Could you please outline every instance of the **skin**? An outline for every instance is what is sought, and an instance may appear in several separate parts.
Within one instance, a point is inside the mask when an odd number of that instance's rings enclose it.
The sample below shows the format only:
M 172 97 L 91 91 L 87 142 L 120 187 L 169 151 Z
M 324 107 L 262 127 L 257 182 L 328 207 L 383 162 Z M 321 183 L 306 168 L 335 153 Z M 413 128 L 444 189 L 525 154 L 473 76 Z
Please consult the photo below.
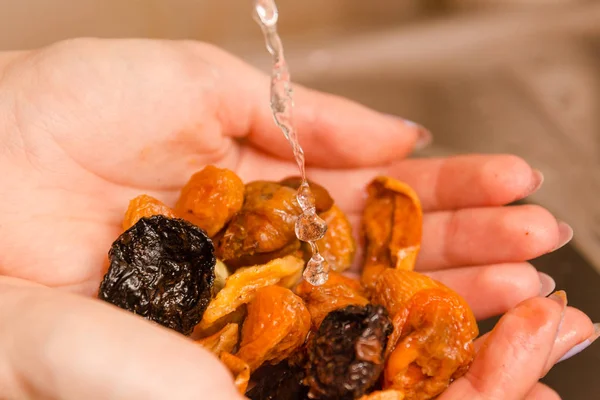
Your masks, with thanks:
M 33 51 L 0 54 L 0 170 L 4 171 L 0 187 L 0 362 L 0 399 L 193 399 L 201 396 L 213 399 L 238 399 L 230 377 L 217 359 L 187 339 L 93 298 L 105 270 L 106 251 L 118 234 L 128 200 L 144 192 L 172 205 L 190 175 L 209 163 L 233 169 L 243 179 L 277 179 L 297 173 L 288 144 L 274 124 L 268 108 L 268 77 L 220 50 L 202 43 L 137 40 L 105 40 L 77 39 Z M 491 337 L 478 339 L 487 343 L 467 377 L 454 383 L 442 399 L 520 399 L 525 395 L 538 399 L 555 399 L 557 394 L 536 382 L 567 350 L 592 334 L 592 322 L 578 310 L 568 308 L 557 336 L 561 310 L 555 302 L 540 297 L 540 277 L 527 261 L 564 245 L 573 233 L 546 210 L 537 206 L 503 207 L 510 202 L 527 197 L 541 182 L 527 162 L 512 155 L 472 155 L 441 159 L 405 159 L 423 137 L 422 129 L 399 118 L 382 115 L 345 99 L 295 87 L 296 122 L 307 159 L 309 177 L 329 188 L 335 199 L 355 221 L 362 205 L 361 188 L 377 174 L 388 174 L 410 183 L 420 196 L 425 210 L 423 245 L 417 268 L 453 287 L 468 300 L 479 319 L 509 311 Z M 497 379 L 493 368 L 502 366 L 502 379 Z

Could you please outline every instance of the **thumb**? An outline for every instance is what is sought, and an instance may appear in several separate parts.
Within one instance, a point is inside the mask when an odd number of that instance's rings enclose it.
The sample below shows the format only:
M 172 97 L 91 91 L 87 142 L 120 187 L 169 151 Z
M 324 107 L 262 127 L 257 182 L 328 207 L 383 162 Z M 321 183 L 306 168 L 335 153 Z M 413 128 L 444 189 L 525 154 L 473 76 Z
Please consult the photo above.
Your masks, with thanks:
M 176 400 L 206 398 L 222 400 L 242 399 L 235 389 L 232 379 L 225 367 L 211 354 L 179 334 L 153 324 L 108 304 L 43 287 L 31 285 L 6 278 L 0 278 L 0 390 L 3 399 L 25 399 L 58 398 L 66 400 L 95 399 L 125 399 L 129 400 L 168 399 Z

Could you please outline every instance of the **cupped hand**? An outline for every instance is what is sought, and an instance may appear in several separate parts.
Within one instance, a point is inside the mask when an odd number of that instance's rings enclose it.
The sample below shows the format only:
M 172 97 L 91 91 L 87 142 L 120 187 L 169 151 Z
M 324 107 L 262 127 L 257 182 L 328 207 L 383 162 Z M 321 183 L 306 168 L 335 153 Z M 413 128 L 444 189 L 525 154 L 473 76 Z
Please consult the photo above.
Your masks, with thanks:
M 89 296 L 95 294 L 105 269 L 106 252 L 118 234 L 128 200 L 144 192 L 172 205 L 190 175 L 210 163 L 233 169 L 244 179 L 276 179 L 298 173 L 288 144 L 273 122 L 268 105 L 268 77 L 210 45 L 188 42 L 78 39 L 34 51 L 0 55 L 0 119 L 5 127 L 0 142 L 0 164 L 5 172 L 0 189 L 0 202 L 4 211 L 0 221 L 0 274 Z M 416 267 L 454 288 L 468 300 L 478 319 L 503 313 L 529 297 L 548 294 L 553 285 L 550 279 L 539 275 L 526 261 L 553 250 L 568 242 L 573 232 L 540 206 L 502 207 L 531 193 L 541 185 L 541 175 L 520 158 L 507 155 L 477 155 L 438 159 L 405 160 L 414 148 L 428 143 L 428 132 L 413 123 L 376 112 L 341 98 L 295 87 L 295 120 L 307 160 L 309 177 L 329 188 L 334 198 L 354 220 L 358 220 L 364 186 L 374 175 L 385 174 L 401 179 L 417 189 L 425 210 L 422 252 Z M 579 332 L 591 332 L 591 322 L 586 320 L 571 328 Z

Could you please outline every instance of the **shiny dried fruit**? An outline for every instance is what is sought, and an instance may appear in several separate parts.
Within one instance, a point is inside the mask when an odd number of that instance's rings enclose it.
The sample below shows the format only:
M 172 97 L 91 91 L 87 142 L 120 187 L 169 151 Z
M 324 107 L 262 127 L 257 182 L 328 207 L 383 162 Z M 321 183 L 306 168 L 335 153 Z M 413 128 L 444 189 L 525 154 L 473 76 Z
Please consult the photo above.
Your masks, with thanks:
M 215 295 L 221 290 L 222 290 L 225 285 L 226 281 L 229 276 L 229 271 L 227 267 L 224 263 L 217 259 L 215 267 L 215 280 L 213 286 L 213 295 Z
M 385 390 L 373 392 L 360 398 L 359 400 L 406 400 L 405 396 L 401 391 L 395 390 Z
M 311 191 L 314 198 L 315 209 L 317 213 L 327 212 L 334 204 L 334 201 L 327 190 L 322 186 L 311 180 L 307 180 Z M 299 175 L 286 178 L 279 182 L 284 186 L 290 187 L 296 190 L 298 190 L 302 183 L 302 179 Z
M 212 237 L 223 228 L 226 224 L 242 207 L 244 200 L 244 185 L 241 179 L 232 171 L 209 165 L 193 175 L 183 188 L 174 210 L 179 216 L 202 228 Z
M 362 227 L 365 244 L 364 266 L 362 276 L 362 281 L 365 287 L 372 288 L 379 274 L 387 267 L 412 270 L 420 248 L 422 232 L 422 211 L 419 199 L 415 193 L 408 185 L 388 177 L 377 177 L 367 187 L 368 198 L 363 212 Z
M 307 377 L 305 381 L 310 389 L 309 394 L 311 398 L 348 400 L 359 398 L 375 385 L 378 380 L 383 369 L 384 355 L 389 335 L 393 329 L 385 307 L 370 305 L 363 306 L 349 306 L 331 312 L 322 322 L 317 333 L 311 337 L 308 346 L 308 362 L 306 371 Z
M 473 314 L 465 300 L 453 291 L 440 283 L 413 271 L 389 269 L 380 274 L 372 301 L 386 304 L 390 312 L 395 314 L 393 318 L 394 330 L 389 340 L 388 349 L 389 357 L 386 364 L 384 376 L 384 387 L 396 389 L 404 393 L 407 400 L 427 400 L 435 397 L 445 390 L 452 381 L 465 373 L 473 360 L 474 354 L 473 340 L 478 336 L 478 328 Z
M 327 230 L 324 237 L 316 242 L 323 257 L 327 260 L 333 271 L 341 272 L 351 267 L 353 263 L 356 250 L 356 244 L 352 233 L 352 227 L 348 219 L 341 209 L 334 204 L 329 210 L 320 215 L 327 224 Z M 307 250 L 308 258 L 313 254 L 308 246 Z
M 310 315 L 301 299 L 290 290 L 279 286 L 268 286 L 257 290 L 254 299 L 248 304 L 248 314 L 242 329 L 242 338 L 237 356 L 246 361 L 253 371 L 265 362 L 278 363 L 285 359 L 304 343 L 310 328 Z
M 301 383 L 305 375 L 302 367 L 291 365 L 287 360 L 275 365 L 266 364 L 260 368 L 251 376 L 254 386 L 246 392 L 246 396 L 251 400 L 307 400 L 308 388 Z
M 124 231 L 132 227 L 140 219 L 144 217 L 150 217 L 156 215 L 163 215 L 167 217 L 174 218 L 176 217 L 174 211 L 160 201 L 148 195 L 140 195 L 130 201 L 127 211 L 126 211 L 122 226 Z
M 250 377 L 250 369 L 247 363 L 241 359 L 236 356 L 226 352 L 221 353 L 219 358 L 232 374 L 234 379 L 234 384 L 238 390 L 242 395 L 246 392 L 248 385 Z
M 253 300 L 257 290 L 263 287 L 280 284 L 283 281 L 292 276 L 297 276 L 298 272 L 303 269 L 304 263 L 302 259 L 292 256 L 288 256 L 283 258 L 273 260 L 267 264 L 250 267 L 240 268 L 227 279 L 224 287 L 217 295 L 209 305 L 200 324 L 199 329 L 207 329 L 217 321 L 238 309 L 241 305 L 246 304 Z
M 202 318 L 204 312 L 210 302 L 216 261 L 212 242 L 203 230 L 183 220 L 159 216 L 141 218 L 136 224 L 126 231 L 113 243 L 109 253 L 110 266 L 100 286 L 98 297 L 101 299 L 186 335 L 190 334 L 195 326 Z
M 208 337 L 206 337 L 197 341 L 198 344 L 217 355 L 219 355 L 224 352 L 233 353 L 238 343 L 239 337 L 239 324 L 231 323 L 226 325 L 218 332 Z
M 369 303 L 359 282 L 355 280 L 334 272 L 329 272 L 329 278 L 323 285 L 315 286 L 305 281 L 301 282 L 296 289 L 296 293 L 304 300 L 311 316 L 313 329 L 318 329 L 323 319 L 332 311 L 351 305 L 358 305 L 363 306 Z
M 299 248 L 300 244 L 295 234 L 295 221 L 300 213 L 300 209 L 296 200 L 296 193 L 293 189 L 274 182 L 258 181 L 246 184 L 245 200 L 241 211 L 235 215 L 226 228 L 219 236 L 217 248 L 217 256 L 229 266 L 234 268 L 262 263 L 272 259 L 282 257 L 295 251 Z M 270 257 L 266 261 L 265 256 Z

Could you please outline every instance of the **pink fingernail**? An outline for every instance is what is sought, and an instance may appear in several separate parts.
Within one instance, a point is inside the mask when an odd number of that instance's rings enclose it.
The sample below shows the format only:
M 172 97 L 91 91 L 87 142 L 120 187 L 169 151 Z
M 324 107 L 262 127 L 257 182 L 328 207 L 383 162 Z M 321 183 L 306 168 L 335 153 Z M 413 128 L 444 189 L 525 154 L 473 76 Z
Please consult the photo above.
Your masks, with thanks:
M 420 150 L 430 145 L 433 140 L 433 137 L 430 131 L 425 128 L 421 125 L 409 120 L 403 119 L 404 123 L 408 126 L 417 130 L 418 136 L 414 146 L 414 150 Z
M 570 242 L 574 236 L 574 232 L 570 225 L 562 221 L 558 221 L 558 225 L 559 235 L 558 245 L 552 250 L 555 251 L 561 248 Z
M 532 176 L 530 186 L 528 190 L 528 194 L 526 195 L 530 195 L 534 193 L 541 188 L 542 185 L 544 181 L 544 176 L 542 172 L 536 169 L 532 169 Z
M 544 297 L 549 295 L 556 288 L 556 284 L 553 278 L 546 274 L 542 272 L 538 272 L 540 283 L 540 296 Z
M 584 350 L 591 345 L 594 341 L 600 337 L 600 323 L 594 323 L 594 332 L 591 337 L 578 344 L 574 346 L 562 357 L 556 362 L 559 363 L 568 359 L 578 354 Z

